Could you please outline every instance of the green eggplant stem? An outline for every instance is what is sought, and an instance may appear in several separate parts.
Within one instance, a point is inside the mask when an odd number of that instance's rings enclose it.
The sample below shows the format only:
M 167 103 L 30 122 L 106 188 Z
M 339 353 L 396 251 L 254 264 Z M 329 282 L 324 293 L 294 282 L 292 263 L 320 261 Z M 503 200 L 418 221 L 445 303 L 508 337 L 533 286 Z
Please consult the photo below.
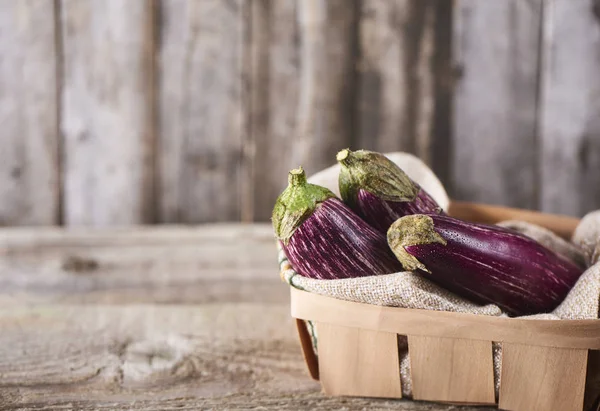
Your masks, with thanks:
M 300 167 L 290 171 L 288 175 L 288 186 L 281 194 L 278 198 L 275 204 L 272 215 L 272 222 L 276 237 L 286 245 L 294 232 L 314 211 L 319 204 L 330 198 L 336 198 L 334 193 L 324 187 L 308 183 L 306 175 L 302 167 Z
M 351 206 L 356 199 L 359 189 L 365 190 L 387 201 L 406 202 L 414 201 L 420 189 L 400 167 L 382 154 L 365 150 L 352 151 L 347 148 L 337 152 L 336 158 L 341 167 L 339 179 L 339 186 L 342 199 Z
M 300 168 L 290 170 L 289 174 L 288 175 L 288 184 L 295 187 L 300 186 L 307 184 L 307 180 L 306 175 L 302 167 L 298 167 Z
M 431 274 L 430 270 L 415 257 L 407 252 L 405 247 L 409 246 L 426 244 L 439 243 L 445 246 L 447 242 L 439 233 L 435 231 L 433 218 L 425 215 L 414 214 L 405 216 L 400 218 L 391 225 L 387 233 L 388 244 L 398 259 L 402 264 L 404 269 L 408 271 L 412 271 L 420 269 Z

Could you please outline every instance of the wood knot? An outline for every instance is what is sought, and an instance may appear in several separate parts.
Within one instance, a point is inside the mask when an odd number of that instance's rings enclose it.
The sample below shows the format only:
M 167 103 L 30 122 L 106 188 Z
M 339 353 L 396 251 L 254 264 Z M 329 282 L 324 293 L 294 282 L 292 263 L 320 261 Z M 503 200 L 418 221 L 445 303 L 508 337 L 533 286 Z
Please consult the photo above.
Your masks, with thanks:
M 95 271 L 99 266 L 98 262 L 94 259 L 75 256 L 69 256 L 63 261 L 62 268 L 64 271 L 68 271 L 76 273 L 83 273 Z
M 193 346 L 187 339 L 177 336 L 172 336 L 165 338 L 145 340 L 128 343 L 121 351 L 123 384 L 129 385 L 162 383 L 166 381 L 179 380 L 189 377 L 188 367 L 184 367 L 193 351 Z
M 11 171 L 11 173 L 10 174 L 13 179 L 18 179 L 21 177 L 22 173 L 22 171 L 20 167 L 14 167 Z

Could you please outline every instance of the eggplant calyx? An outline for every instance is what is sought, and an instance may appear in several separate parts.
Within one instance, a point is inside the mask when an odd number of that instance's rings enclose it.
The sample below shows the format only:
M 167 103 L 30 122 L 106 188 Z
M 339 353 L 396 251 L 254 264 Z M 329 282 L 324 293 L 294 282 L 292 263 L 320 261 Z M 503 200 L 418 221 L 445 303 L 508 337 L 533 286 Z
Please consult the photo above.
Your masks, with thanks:
M 364 150 L 351 151 L 350 149 L 344 149 L 337 153 L 336 158 L 341 167 L 339 180 L 340 192 L 344 201 L 349 202 L 355 201 L 359 189 L 363 189 L 386 201 L 405 202 L 413 201 L 421 190 L 398 165 L 380 153 Z
M 288 175 L 288 186 L 281 194 L 278 198 L 275 204 L 272 215 L 272 222 L 276 237 L 286 245 L 296 229 L 312 214 L 319 204 L 330 198 L 336 198 L 335 194 L 326 188 L 321 186 L 307 183 L 307 179 L 303 169 L 300 167 L 290 171 Z
M 430 273 L 432 272 L 414 256 L 407 252 L 405 247 L 428 244 L 438 243 L 443 245 L 447 245 L 447 241 L 435 230 L 433 220 L 430 216 L 419 214 L 414 214 L 401 217 L 392 224 L 388 230 L 387 235 L 388 244 L 406 271 L 414 271 L 418 269 Z

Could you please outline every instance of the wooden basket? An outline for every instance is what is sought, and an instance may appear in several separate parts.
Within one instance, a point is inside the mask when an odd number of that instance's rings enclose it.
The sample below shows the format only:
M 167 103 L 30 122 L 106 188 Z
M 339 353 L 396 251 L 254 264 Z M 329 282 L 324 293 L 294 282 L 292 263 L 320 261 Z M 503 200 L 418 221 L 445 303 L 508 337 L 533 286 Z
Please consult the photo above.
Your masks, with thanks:
M 291 314 L 297 321 L 299 336 L 310 375 L 319 381 L 327 395 L 402 398 L 398 335 L 407 336 L 411 367 L 412 399 L 463 404 L 496 404 L 500 409 L 520 411 L 582 411 L 585 397 L 586 409 L 599 409 L 596 403 L 600 390 L 593 381 L 600 372 L 600 356 L 596 350 L 600 350 L 600 320 L 533 320 L 491 317 L 468 314 L 377 306 L 344 301 L 291 288 Z M 486 205 L 453 202 L 449 211 L 451 215 L 477 222 L 494 223 L 502 220 L 517 219 L 547 227 L 564 237 L 570 237 L 579 220 L 572 218 Z M 497 401 L 494 388 L 492 342 L 502 342 L 502 358 L 501 385 Z M 318 357 L 315 353 L 305 320 L 310 320 L 317 327 L 318 343 Z

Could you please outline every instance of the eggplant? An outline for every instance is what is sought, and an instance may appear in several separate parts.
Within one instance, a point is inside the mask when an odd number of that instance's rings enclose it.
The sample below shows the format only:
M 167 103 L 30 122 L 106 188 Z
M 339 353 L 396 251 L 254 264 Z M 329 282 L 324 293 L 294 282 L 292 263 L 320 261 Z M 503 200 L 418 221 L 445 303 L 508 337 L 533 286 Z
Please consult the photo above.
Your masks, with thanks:
M 288 178 L 289 185 L 278 198 L 273 210 L 272 221 L 275 234 L 293 269 L 303 276 L 320 279 L 332 279 L 358 277 L 399 272 L 402 266 L 387 245 L 386 237 L 371 227 L 330 191 L 323 187 L 307 183 L 305 174 L 302 168 L 290 171 Z
M 480 304 L 494 303 L 510 315 L 517 316 L 550 312 L 562 302 L 582 273 L 582 269 L 569 260 L 546 248 L 531 238 L 509 229 L 501 227 L 467 222 L 444 215 L 430 214 L 431 215 L 416 214 L 402 217 L 391 225 L 387 234 L 388 243 L 405 270 L 418 272 L 439 285 L 458 295 Z
M 341 167 L 339 178 L 339 187 L 342 200 L 347 204 L 360 216 L 379 231 L 386 234 L 391 224 L 402 216 L 413 214 L 426 214 L 430 213 L 443 214 L 443 210 L 433 198 L 404 172 L 398 165 L 380 153 L 364 150 L 352 151 L 348 149 L 344 149 L 337 154 L 336 158 Z

